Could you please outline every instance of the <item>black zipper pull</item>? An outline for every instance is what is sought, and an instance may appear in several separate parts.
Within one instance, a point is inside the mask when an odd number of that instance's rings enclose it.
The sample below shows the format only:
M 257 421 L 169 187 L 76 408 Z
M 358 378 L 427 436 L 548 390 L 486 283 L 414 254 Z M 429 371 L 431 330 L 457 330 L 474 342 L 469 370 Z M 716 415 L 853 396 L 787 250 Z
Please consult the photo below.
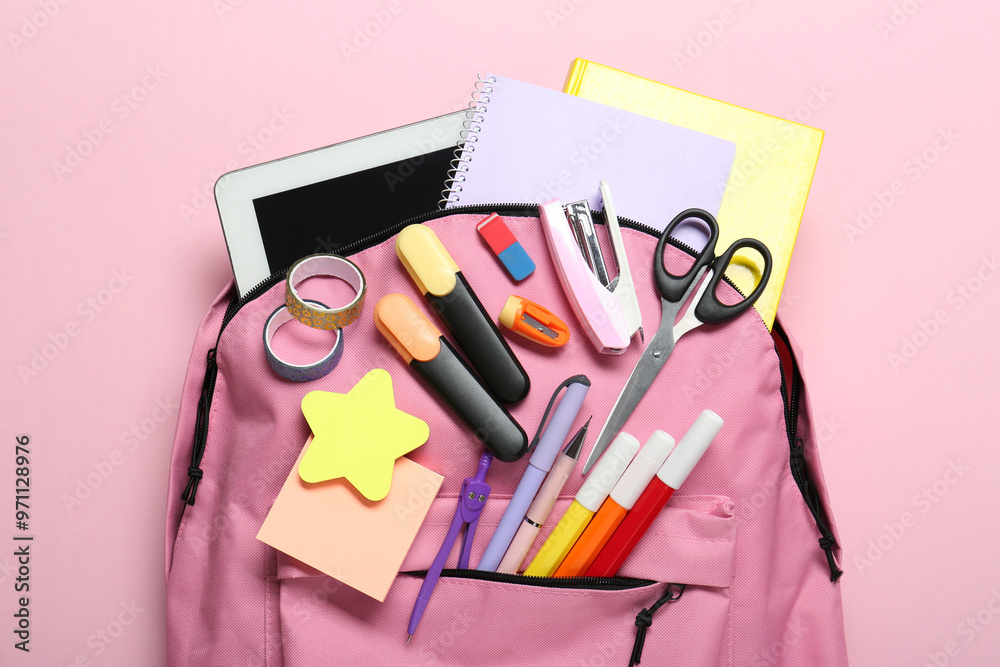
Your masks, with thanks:
M 836 540 L 831 533 L 822 536 L 819 540 L 819 545 L 825 552 L 831 574 L 831 581 L 836 582 L 844 572 L 838 566 L 833 554 L 833 550 L 837 545 Z
M 790 450 L 790 468 L 792 475 L 815 522 L 821 537 L 818 542 L 826 557 L 830 571 L 831 581 L 836 582 L 843 573 L 837 564 L 833 552 L 837 545 L 831 529 L 827 524 L 827 517 L 815 486 L 809 476 L 802 438 L 796 434 L 798 425 L 799 394 L 803 384 L 801 375 L 791 350 L 791 343 L 776 319 L 773 330 L 775 342 L 775 348 L 781 370 L 781 395 L 785 406 L 786 428 L 788 435 Z M 784 349 L 790 360 L 791 368 L 786 368 L 781 353 Z
M 821 534 L 818 542 L 826 557 L 830 571 L 831 581 L 836 582 L 844 572 L 838 566 L 832 550 L 837 547 L 837 543 L 829 527 L 823 518 L 822 505 L 816 488 L 807 474 L 805 467 L 804 445 L 801 437 L 796 437 L 791 450 L 793 472 L 797 472 L 796 478 L 803 496 Z
M 635 624 L 638 629 L 630 660 L 629 667 L 633 667 L 641 662 L 641 655 L 644 645 L 647 628 L 651 626 L 653 614 L 666 603 L 675 602 L 680 599 L 686 587 L 685 584 L 668 583 L 665 593 L 648 609 L 644 608 L 636 617 Z
M 209 415 L 212 394 L 217 375 L 216 348 L 212 348 L 208 351 L 206 372 L 198 405 L 195 429 L 195 437 L 192 452 L 191 464 L 188 469 L 188 483 L 181 497 L 188 505 L 194 505 L 198 486 L 200 481 L 203 477 L 203 472 L 200 466 L 204 454 L 207 438 Z

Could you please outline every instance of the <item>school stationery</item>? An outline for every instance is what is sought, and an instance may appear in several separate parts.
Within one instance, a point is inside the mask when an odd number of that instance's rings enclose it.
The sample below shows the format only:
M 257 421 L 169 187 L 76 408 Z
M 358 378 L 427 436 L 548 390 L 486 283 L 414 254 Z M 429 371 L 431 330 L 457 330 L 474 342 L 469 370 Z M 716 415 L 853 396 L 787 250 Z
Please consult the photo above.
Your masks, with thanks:
M 566 204 L 564 208 L 570 228 L 587 264 L 599 282 L 607 287 L 611 282 L 597 235 L 596 228 L 591 210 L 586 199 Z
M 508 201 L 539 203 L 557 196 L 564 201 L 587 199 L 592 210 L 600 207 L 593 185 L 603 178 L 616 185 L 616 201 L 619 214 L 631 219 L 645 221 L 666 220 L 693 205 L 716 213 L 725 189 L 736 148 L 732 142 L 555 91 L 501 76 L 487 75 L 470 106 L 468 136 L 458 151 L 456 165 L 442 195 L 447 207 Z
M 580 576 L 585 572 L 637 499 L 642 491 L 655 475 L 674 446 L 673 437 L 658 429 L 647 441 L 626 469 L 584 531 L 553 575 L 557 577 Z
M 471 288 L 454 260 L 431 229 L 423 225 L 415 224 L 404 228 L 396 238 L 396 253 L 405 268 L 434 311 L 440 316 L 471 363 L 493 394 L 503 403 L 517 403 L 527 395 L 531 383 L 522 366 Z
M 287 270 L 285 304 L 290 314 L 305 325 L 315 328 L 328 330 L 342 328 L 355 321 L 362 311 L 366 293 L 366 283 L 364 275 L 354 263 L 341 256 L 329 254 L 316 254 L 298 260 Z M 299 286 L 308 279 L 317 276 L 328 276 L 341 279 L 354 289 L 355 295 L 346 305 L 331 308 L 318 306 L 303 299 L 299 294 Z
M 322 358 L 316 362 L 303 364 L 290 362 L 281 358 L 273 348 L 273 337 L 277 329 L 283 325 L 295 319 L 284 304 L 274 310 L 267 319 L 264 326 L 263 339 L 266 357 L 269 365 L 277 374 L 286 379 L 297 382 L 305 382 L 315 380 L 325 376 L 334 369 L 343 354 L 344 344 L 343 333 L 342 329 L 334 329 L 331 335 L 333 340 L 332 349 Z M 306 303 L 324 309 L 328 308 L 321 301 L 305 300 Z
M 343 339 L 342 328 L 356 320 L 362 310 L 366 291 L 364 274 L 348 259 L 332 254 L 317 254 L 300 259 L 292 265 L 287 274 L 285 304 L 271 313 L 264 324 L 263 341 L 268 363 L 277 374 L 290 381 L 303 382 L 319 379 L 329 373 L 337 364 L 343 353 Z M 318 361 L 310 363 L 291 363 L 280 357 L 273 348 L 273 337 L 277 329 L 293 319 L 312 328 L 334 331 L 332 349 Z M 353 288 L 355 295 L 346 305 L 332 308 L 320 301 L 301 297 L 298 292 L 298 286 L 306 280 L 316 276 L 329 276 L 341 279 Z
M 392 472 L 393 483 L 388 495 L 378 503 L 365 499 L 343 478 L 313 484 L 303 481 L 298 472 L 299 463 L 316 443 L 311 436 L 269 509 L 256 535 L 257 539 L 309 566 L 379 601 L 384 600 L 443 480 L 441 475 L 404 457 L 395 460 Z M 243 493 L 252 494 L 255 490 L 247 487 Z M 217 530 L 223 530 L 222 524 L 217 523 Z
M 824 131 L 716 100 L 582 59 L 576 59 L 569 70 L 563 91 L 572 95 L 609 105 L 735 142 L 735 160 L 717 215 L 722 228 L 721 243 L 725 244 L 743 236 L 754 236 L 767 244 L 774 256 L 774 276 L 755 306 L 768 326 L 772 325 L 824 137 Z M 650 218 L 648 223 L 659 229 L 668 218 Z
M 317 252 L 335 252 L 368 237 L 373 223 L 366 221 L 403 220 L 435 207 L 464 128 L 465 110 L 226 173 L 215 182 L 214 195 L 239 295 L 245 296 L 273 273 L 284 270 L 300 257 Z M 180 212 L 187 222 L 210 203 L 200 190 L 194 197 L 194 207 L 182 203 Z
M 415 632 L 459 533 L 463 533 L 463 540 L 458 562 L 458 569 L 468 569 L 471 549 L 480 516 L 490 493 L 490 486 L 485 482 L 485 478 L 494 457 L 487 452 L 481 456 L 476 474 L 464 480 L 459 495 L 458 504 L 451 524 L 444 540 L 431 566 L 425 576 L 412 611 L 407 630 L 407 643 L 411 639 Z
M 562 207 L 565 218 L 559 214 L 559 200 L 551 200 L 541 205 L 541 216 L 550 253 L 565 293 L 592 343 L 599 352 L 610 354 L 622 354 L 636 331 L 644 341 L 641 313 L 619 224 L 607 181 L 601 180 L 600 189 L 617 273 L 614 278 L 610 277 L 587 200 L 572 202 Z M 566 220 L 581 254 L 573 253 L 570 240 L 562 224 Z
M 616 574 L 658 514 L 686 479 L 721 429 L 723 421 L 719 415 L 708 409 L 701 413 L 639 496 L 614 532 L 585 572 L 585 576 L 609 577 Z
M 671 353 L 677 340 L 686 333 L 704 323 L 719 324 L 730 320 L 749 308 L 764 291 L 771 273 L 772 260 L 767 247 L 757 239 L 747 238 L 736 240 L 717 258 L 715 252 L 719 234 L 718 223 L 709 212 L 697 209 L 690 209 L 677 215 L 661 234 L 654 253 L 653 267 L 656 284 L 661 300 L 661 323 L 625 385 L 599 435 L 583 469 L 586 474 L 614 436 L 623 426 L 650 387 Z M 679 276 L 670 273 L 666 268 L 663 254 L 667 240 L 678 226 L 690 220 L 698 220 L 708 228 L 708 240 L 685 273 Z M 762 266 L 756 266 L 759 277 L 756 287 L 748 295 L 733 303 L 725 303 L 720 300 L 717 290 L 737 252 L 743 248 L 751 249 L 760 255 Z M 675 324 L 675 320 L 704 274 L 704 279 L 682 318 Z M 741 257 L 739 262 L 749 261 Z
M 396 293 L 383 296 L 376 305 L 374 315 L 376 327 L 409 366 L 422 376 L 451 407 L 490 451 L 501 461 L 508 462 L 518 460 L 528 449 L 528 438 L 524 431 L 503 406 L 497 402 L 441 333 L 408 297 Z
M 592 474 L 586 479 L 574 499 L 523 574 L 531 576 L 552 576 L 614 487 L 640 447 L 639 441 L 629 434 L 621 431 L 611 445 L 606 455 L 601 458 Z
M 574 421 L 591 386 L 590 380 L 585 375 L 577 375 L 566 380 L 557 387 L 542 418 L 542 422 L 532 444 L 533 451 L 522 477 L 477 567 L 478 570 L 495 571 L 507 550 L 529 507 L 556 459 Z M 564 388 L 565 392 L 546 427 L 545 421 L 556 399 Z
M 644 342 L 641 313 L 628 259 L 621 233 L 618 216 L 611 195 L 610 186 L 607 180 L 601 179 L 599 186 L 600 194 L 612 250 L 612 256 L 616 264 L 617 274 L 606 286 L 618 300 L 625 320 L 626 330 L 630 339 L 637 331 Z
M 625 318 L 619 301 L 598 279 L 590 269 L 571 234 L 564 209 L 556 198 L 542 204 L 539 209 L 547 244 L 561 285 L 581 326 L 594 347 L 603 354 L 623 354 L 628 346 L 630 341 Z
M 560 347 L 566 344 L 570 338 L 570 331 L 564 322 L 547 309 L 532 301 L 516 295 L 512 295 L 508 299 L 499 316 L 498 320 L 502 326 L 519 335 L 548 347 Z
M 436 497 L 433 485 L 419 486 L 393 507 L 395 522 L 426 498 L 432 505 L 383 603 L 303 564 L 254 538 L 299 456 L 309 430 L 298 409 L 304 387 L 275 375 L 263 355 L 260 326 L 285 297 L 283 272 L 242 300 L 231 283 L 218 296 L 197 328 L 181 395 L 168 484 L 164 543 L 166 663 L 180 667 L 261 662 L 263 655 L 282 660 L 285 667 L 337 664 L 473 664 L 484 667 L 518 664 L 628 664 L 638 615 L 645 634 L 641 665 L 743 665 L 761 658 L 800 664 L 842 665 L 846 662 L 841 595 L 823 552 L 840 557 L 831 502 L 823 478 L 808 383 L 802 380 L 780 323 L 771 334 L 753 309 L 707 335 L 692 335 L 633 415 L 626 430 L 646 436 L 657 428 L 683 431 L 706 405 L 725 417 L 727 423 L 697 467 L 651 525 L 616 577 L 555 579 L 451 569 L 456 553 L 444 569 L 414 637 L 406 644 L 402 636 L 415 599 L 453 518 L 463 477 L 473 473 L 483 450 L 468 428 L 383 339 L 370 315 L 351 324 L 343 358 L 319 388 L 342 392 L 375 366 L 392 372 L 398 408 L 424 418 L 433 434 L 412 456 L 416 462 L 447 476 Z M 511 292 L 509 278 L 470 227 L 493 211 L 501 215 L 527 249 L 544 247 L 537 207 L 499 204 L 423 216 L 462 267 L 477 267 L 470 279 L 490 314 L 498 313 Z M 533 380 L 565 378 L 568 353 L 594 383 L 586 399 L 599 426 L 622 386 L 621 364 L 573 343 L 557 351 L 523 343 L 516 352 Z M 366 243 L 340 249 L 368 276 L 371 306 L 387 293 L 401 292 L 420 302 L 410 278 L 395 264 L 394 235 L 400 226 L 365 230 Z M 656 289 L 640 289 L 651 277 L 656 233 L 622 219 L 622 233 L 639 286 L 638 301 L 647 317 L 659 306 Z M 495 526 L 518 482 L 521 466 L 494 464 L 488 479 L 492 490 L 478 527 Z M 527 296 L 554 309 L 563 296 L 551 263 L 539 261 Z M 705 360 L 720 359 L 738 342 L 740 353 L 727 358 L 726 380 L 698 384 L 695 400 L 685 389 L 703 377 Z M 536 422 L 550 396 L 536 392 L 510 412 Z M 539 536 L 544 541 L 573 497 L 561 498 Z M 665 249 L 670 268 L 689 254 L 673 244 Z M 488 540 L 477 531 L 469 562 L 476 563 Z M 687 586 L 682 597 L 656 610 L 665 592 Z M 573 472 L 563 492 L 571 496 L 586 479 Z M 725 303 L 739 297 L 729 284 L 718 284 Z M 774 544 L 781 544 L 781 559 L 774 559 Z M 774 494 L 760 480 L 774 480 Z M 797 594 L 775 597 L 777 588 Z M 321 523 L 309 537 L 325 532 Z
M 498 214 L 492 213 L 477 225 L 477 230 L 481 236 L 501 262 L 514 281 L 522 281 L 535 270 L 535 265 L 523 247 Z
M 370 501 L 381 501 L 389 492 L 394 461 L 425 443 L 429 435 L 428 425 L 423 420 L 396 409 L 391 377 L 384 369 L 374 369 L 368 373 L 346 394 L 322 391 L 310 391 L 301 401 L 302 410 L 315 438 L 298 466 L 299 474 L 305 482 L 315 483 L 343 477 Z
M 579 430 L 557 459 L 527 512 L 503 558 L 497 568 L 497 572 L 513 574 L 517 572 L 536 538 L 539 530 L 548 518 L 563 487 L 576 464 L 588 431 L 590 418 Z

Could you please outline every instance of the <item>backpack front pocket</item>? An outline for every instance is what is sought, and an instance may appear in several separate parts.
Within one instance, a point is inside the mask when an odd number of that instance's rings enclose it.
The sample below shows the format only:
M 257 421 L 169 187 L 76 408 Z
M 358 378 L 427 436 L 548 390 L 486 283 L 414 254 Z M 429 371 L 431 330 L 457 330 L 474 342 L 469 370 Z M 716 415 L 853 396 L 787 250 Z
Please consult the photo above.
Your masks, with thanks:
M 637 615 L 648 619 L 642 658 L 652 665 L 727 665 L 726 642 L 730 603 L 728 586 L 732 580 L 735 563 L 735 524 L 732 501 L 722 496 L 676 496 L 659 515 L 618 576 L 609 578 L 545 578 L 467 570 L 444 570 L 413 640 L 406 642 L 406 626 L 424 574 L 442 541 L 457 501 L 455 497 L 437 498 L 384 604 L 279 554 L 280 607 L 285 665 L 337 664 L 342 665 L 628 665 L 637 633 Z M 473 548 L 472 563 L 479 558 L 504 509 L 506 497 L 492 498 L 481 518 Z M 532 558 L 552 527 L 544 528 L 528 557 Z M 553 515 L 557 516 L 567 507 L 571 499 L 560 500 Z M 651 608 L 664 597 L 674 598 L 651 613 Z

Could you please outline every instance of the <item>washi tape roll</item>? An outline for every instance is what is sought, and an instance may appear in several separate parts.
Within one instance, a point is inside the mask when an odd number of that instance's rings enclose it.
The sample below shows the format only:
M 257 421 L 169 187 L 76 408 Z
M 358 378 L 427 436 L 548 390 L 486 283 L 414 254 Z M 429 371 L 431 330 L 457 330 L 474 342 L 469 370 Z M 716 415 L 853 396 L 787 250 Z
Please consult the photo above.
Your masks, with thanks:
M 299 260 L 289 269 L 287 276 L 285 303 L 291 315 L 304 324 L 313 328 L 324 329 L 339 329 L 353 322 L 360 314 L 363 306 L 366 290 L 366 282 L 363 274 L 357 265 L 343 257 L 330 254 L 315 254 Z M 297 286 L 307 279 L 314 276 L 330 276 L 340 278 L 349 284 L 356 292 L 355 298 L 346 306 L 339 308 L 318 307 L 312 304 L 318 303 L 304 300 L 298 295 Z
M 278 357 L 272 347 L 272 341 L 275 331 L 284 324 L 295 319 L 286 306 L 282 305 L 271 314 L 265 324 L 263 336 L 265 350 L 268 363 L 277 374 L 286 379 L 297 382 L 305 382 L 315 380 L 325 376 L 336 366 L 343 354 L 344 342 L 342 329 L 335 329 L 336 336 L 332 350 L 320 360 L 312 364 L 295 364 L 287 362 Z M 326 308 L 324 304 L 311 300 L 307 302 L 311 306 Z

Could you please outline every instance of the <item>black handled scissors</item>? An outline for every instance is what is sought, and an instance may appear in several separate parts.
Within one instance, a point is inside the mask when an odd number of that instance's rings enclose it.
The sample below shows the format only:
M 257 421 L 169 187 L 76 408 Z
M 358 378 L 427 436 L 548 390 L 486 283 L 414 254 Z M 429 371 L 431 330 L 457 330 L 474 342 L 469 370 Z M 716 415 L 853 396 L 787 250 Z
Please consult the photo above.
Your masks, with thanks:
M 745 238 L 735 241 L 720 255 L 716 257 L 715 248 L 719 234 L 718 223 L 709 212 L 694 207 L 678 214 L 665 229 L 657 244 L 653 263 L 656 286 L 661 298 L 662 313 L 660 327 L 647 346 L 615 404 L 597 439 L 594 447 L 583 469 L 587 473 L 621 429 L 655 379 L 680 337 L 701 324 L 719 324 L 732 319 L 749 308 L 763 292 L 769 279 L 772 267 L 772 259 L 767 246 L 757 239 Z M 663 254 L 667 240 L 679 224 L 690 219 L 700 220 L 709 228 L 709 239 L 687 272 L 679 276 L 669 273 L 664 263 Z M 737 252 L 745 248 L 753 249 L 762 256 L 764 265 L 759 282 L 751 293 L 735 304 L 726 304 L 720 301 L 716 293 L 718 285 Z M 675 320 L 695 288 L 699 288 L 691 303 L 677 324 Z

